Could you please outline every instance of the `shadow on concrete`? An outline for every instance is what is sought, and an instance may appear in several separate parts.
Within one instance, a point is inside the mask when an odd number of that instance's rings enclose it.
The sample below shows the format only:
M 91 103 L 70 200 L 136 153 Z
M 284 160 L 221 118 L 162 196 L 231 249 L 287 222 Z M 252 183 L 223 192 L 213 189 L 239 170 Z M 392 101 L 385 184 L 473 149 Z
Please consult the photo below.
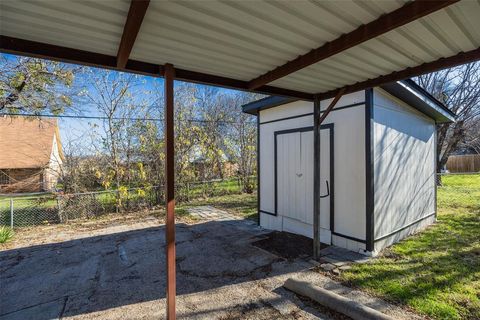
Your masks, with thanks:
M 164 227 L 161 226 L 106 235 L 96 236 L 58 243 L 41 245 L 0 252 L 0 276 L 1 286 L 0 309 L 0 319 L 49 319 L 90 313 L 128 305 L 165 298 L 166 274 Z M 242 221 L 212 221 L 193 225 L 178 224 L 176 229 L 177 243 L 177 292 L 178 296 L 199 292 L 272 276 L 284 272 L 300 271 L 301 265 L 290 264 L 284 268 L 272 268 L 272 264 L 284 260 L 272 254 L 251 245 L 251 242 L 261 239 L 266 232 Z M 164 304 L 160 303 L 158 307 L 164 309 Z

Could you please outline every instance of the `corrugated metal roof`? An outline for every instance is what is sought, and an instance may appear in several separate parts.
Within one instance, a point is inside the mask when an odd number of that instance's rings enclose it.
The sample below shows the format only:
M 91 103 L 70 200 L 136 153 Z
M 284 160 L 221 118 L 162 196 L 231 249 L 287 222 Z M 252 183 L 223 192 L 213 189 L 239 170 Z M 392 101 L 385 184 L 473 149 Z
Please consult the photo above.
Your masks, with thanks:
M 248 81 L 336 38 L 403 6 L 407 2 L 402 0 L 366 1 L 347 0 L 343 1 L 238 1 L 205 0 L 201 1 L 151 1 L 130 56 L 134 60 L 158 64 L 170 63 L 179 68 Z M 438 59 L 480 47 L 480 1 L 464 0 L 342 52 L 271 83 L 273 86 L 312 93 L 323 92 Z M 21 0 L 7 1 L 0 2 L 0 30 L 2 35 L 116 56 L 129 7 L 129 0 L 81 1 Z
M 463 1 L 413 22 L 348 50 L 271 83 L 275 86 L 298 90 L 301 86 L 306 92 L 323 92 L 339 87 L 329 81 L 337 77 L 342 80 L 343 85 L 347 85 L 373 78 L 427 62 L 435 61 L 440 58 L 452 56 L 458 53 L 472 50 L 480 47 L 480 1 Z M 299 77 L 307 77 L 312 80 L 308 85 L 302 86 L 298 82 Z

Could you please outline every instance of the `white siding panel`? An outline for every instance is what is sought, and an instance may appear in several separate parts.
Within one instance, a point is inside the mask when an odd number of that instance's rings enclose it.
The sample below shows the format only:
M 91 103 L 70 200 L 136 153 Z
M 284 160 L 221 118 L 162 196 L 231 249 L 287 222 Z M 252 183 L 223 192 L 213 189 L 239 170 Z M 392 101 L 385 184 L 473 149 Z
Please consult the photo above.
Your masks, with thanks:
M 261 182 L 260 191 L 260 210 L 264 210 L 268 212 L 274 212 L 275 208 L 274 199 L 274 132 L 276 131 L 304 127 L 313 126 L 313 116 L 309 116 L 265 124 L 260 125 L 260 147 L 261 151 L 260 162 L 260 178 Z M 286 106 L 283 106 L 262 111 L 260 113 L 260 123 L 266 121 L 264 114 L 270 114 L 273 109 L 281 108 Z M 292 114 L 296 114 L 301 113 L 292 108 Z M 264 219 L 262 215 L 262 226 L 269 228 L 269 226 L 263 224 Z M 310 110 L 314 107 L 310 102 Z M 276 219 L 276 217 L 272 217 L 274 218 L 264 221 L 268 221 Z
M 380 240 L 375 243 L 375 251 L 378 252 L 383 249 L 395 243 L 400 241 L 408 236 L 420 231 L 424 229 L 436 221 L 436 217 L 433 215 L 417 223 L 396 233 L 390 237 Z
M 364 104 L 356 107 L 334 111 L 327 118 L 325 123 L 334 123 L 334 153 L 335 167 L 334 171 L 335 183 L 334 191 L 335 193 L 335 232 L 360 239 L 365 240 L 366 217 L 365 170 L 365 111 Z
M 333 235 L 332 238 L 332 244 L 338 247 L 346 248 L 346 249 L 364 254 L 365 254 L 366 247 L 365 244 L 360 242 L 344 238 L 339 236 Z
M 310 224 L 305 223 L 296 219 L 292 219 L 284 216 L 279 218 L 282 219 L 282 229 L 280 229 L 284 231 L 302 235 L 311 238 L 313 238 L 313 226 Z
M 305 101 L 297 101 L 294 102 L 275 107 L 275 108 L 268 109 L 261 111 L 261 123 L 276 120 L 282 119 L 290 117 L 295 116 L 306 114 L 313 114 L 313 103 Z M 309 125 L 313 125 L 313 121 Z M 278 130 L 283 130 L 282 128 Z
M 296 132 L 294 133 L 284 134 L 277 136 L 277 169 L 279 173 L 277 178 L 278 196 L 277 202 L 278 200 L 277 214 L 299 220 L 305 221 L 306 212 L 304 212 L 304 208 L 297 208 L 297 205 L 304 206 L 299 199 L 301 194 L 305 192 L 304 185 L 297 181 L 296 174 L 299 174 L 301 155 L 300 139 L 301 133 Z M 302 175 L 298 180 L 304 177 Z
M 357 92 L 343 97 L 335 108 L 340 108 L 353 104 L 360 104 L 353 107 L 333 111 L 327 118 L 324 124 L 334 123 L 334 175 L 335 213 L 335 231 L 344 235 L 364 240 L 366 223 L 365 214 L 365 110 L 364 106 L 365 92 Z M 282 130 L 313 126 L 313 103 L 298 101 L 269 109 L 260 111 L 260 123 L 276 120 L 282 121 L 277 121 L 260 125 L 260 148 L 261 152 L 260 163 L 260 209 L 269 212 L 274 212 L 275 207 L 274 198 L 274 132 Z M 312 220 L 305 224 L 300 221 L 293 222 L 279 216 L 273 216 L 266 214 L 261 214 L 261 223 L 262 227 L 275 230 L 286 230 L 285 225 L 291 231 L 311 237 Z M 330 211 L 327 202 L 322 199 L 321 204 L 321 225 L 328 228 Z M 325 180 L 327 176 L 326 170 L 329 165 L 325 151 L 322 155 L 322 170 L 321 193 L 326 194 Z M 321 130 L 322 138 L 322 149 L 329 148 L 328 130 Z M 366 248 L 362 242 L 350 241 L 348 246 L 356 251 Z M 334 244 L 347 248 L 347 243 L 339 236 L 331 236 L 336 239 Z M 321 106 L 324 110 L 331 100 L 321 101 Z M 292 119 L 282 120 L 286 118 L 306 114 L 310 115 Z M 281 180 L 289 177 L 280 177 Z M 305 211 L 311 210 L 305 207 Z M 305 197 L 309 196 L 305 192 Z M 323 236 L 327 235 L 323 231 Z M 313 167 L 311 172 L 313 176 Z
M 384 236 L 434 212 L 435 164 L 434 146 L 435 140 L 435 126 L 434 121 L 397 99 L 381 90 L 375 90 L 374 103 L 374 159 L 375 239 Z M 398 235 L 375 245 L 376 251 L 398 239 Z M 409 228 L 410 232 L 416 228 Z

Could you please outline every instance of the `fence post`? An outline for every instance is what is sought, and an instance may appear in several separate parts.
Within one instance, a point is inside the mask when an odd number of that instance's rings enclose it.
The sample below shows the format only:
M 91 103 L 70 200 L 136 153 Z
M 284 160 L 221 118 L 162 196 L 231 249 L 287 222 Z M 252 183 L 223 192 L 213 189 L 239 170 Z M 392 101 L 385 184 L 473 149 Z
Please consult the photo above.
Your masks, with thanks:
M 60 195 L 58 194 L 57 193 L 56 198 L 57 208 L 58 216 L 62 224 L 63 223 L 68 222 L 68 217 L 64 217 L 63 214 L 60 202 Z
M 190 185 L 188 181 L 187 180 L 186 187 L 186 201 L 189 202 L 190 200 Z
M 11 198 L 10 201 L 10 225 L 12 230 L 13 228 L 14 222 L 13 218 L 14 216 L 14 209 L 13 204 L 14 206 L 13 198 Z

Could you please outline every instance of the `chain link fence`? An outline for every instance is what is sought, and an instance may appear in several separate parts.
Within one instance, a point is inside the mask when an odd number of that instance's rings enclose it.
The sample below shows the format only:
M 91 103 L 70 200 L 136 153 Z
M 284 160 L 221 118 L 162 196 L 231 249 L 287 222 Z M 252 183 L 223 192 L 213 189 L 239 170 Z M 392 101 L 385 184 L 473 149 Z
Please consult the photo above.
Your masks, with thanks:
M 132 212 L 157 209 L 164 204 L 164 187 L 149 187 L 124 190 L 114 190 L 67 194 L 47 194 L 4 196 L 0 198 L 0 225 L 15 227 L 24 227 L 49 224 L 64 223 L 77 219 L 89 219 L 107 214 Z M 233 179 L 180 183 L 176 185 L 176 200 L 180 203 L 202 198 L 242 193 L 244 189 L 243 184 L 238 178 Z M 256 177 L 250 177 L 247 183 L 256 188 Z
M 137 211 L 150 209 L 154 209 L 161 204 L 162 198 L 158 188 L 150 188 L 146 190 L 142 189 L 133 189 L 122 191 L 106 191 L 70 194 L 48 194 L 24 197 L 20 196 L 0 199 L 0 225 L 7 225 L 13 227 L 23 227 L 46 224 L 65 223 L 71 220 L 83 218 L 92 218 L 109 213 L 116 213 Z
M 240 178 L 221 179 L 181 183 L 176 184 L 176 198 L 177 202 L 188 202 L 195 199 L 212 197 L 243 193 L 246 189 L 250 189 L 251 191 L 256 190 L 257 182 L 256 176 L 252 176 L 247 178 L 243 183 Z M 245 186 L 246 183 L 249 186 Z
M 58 223 L 60 222 L 58 214 L 57 200 L 55 195 L 43 195 L 39 196 L 16 197 L 0 199 L 0 225 L 7 225 L 13 227 L 23 227 L 41 224 Z

